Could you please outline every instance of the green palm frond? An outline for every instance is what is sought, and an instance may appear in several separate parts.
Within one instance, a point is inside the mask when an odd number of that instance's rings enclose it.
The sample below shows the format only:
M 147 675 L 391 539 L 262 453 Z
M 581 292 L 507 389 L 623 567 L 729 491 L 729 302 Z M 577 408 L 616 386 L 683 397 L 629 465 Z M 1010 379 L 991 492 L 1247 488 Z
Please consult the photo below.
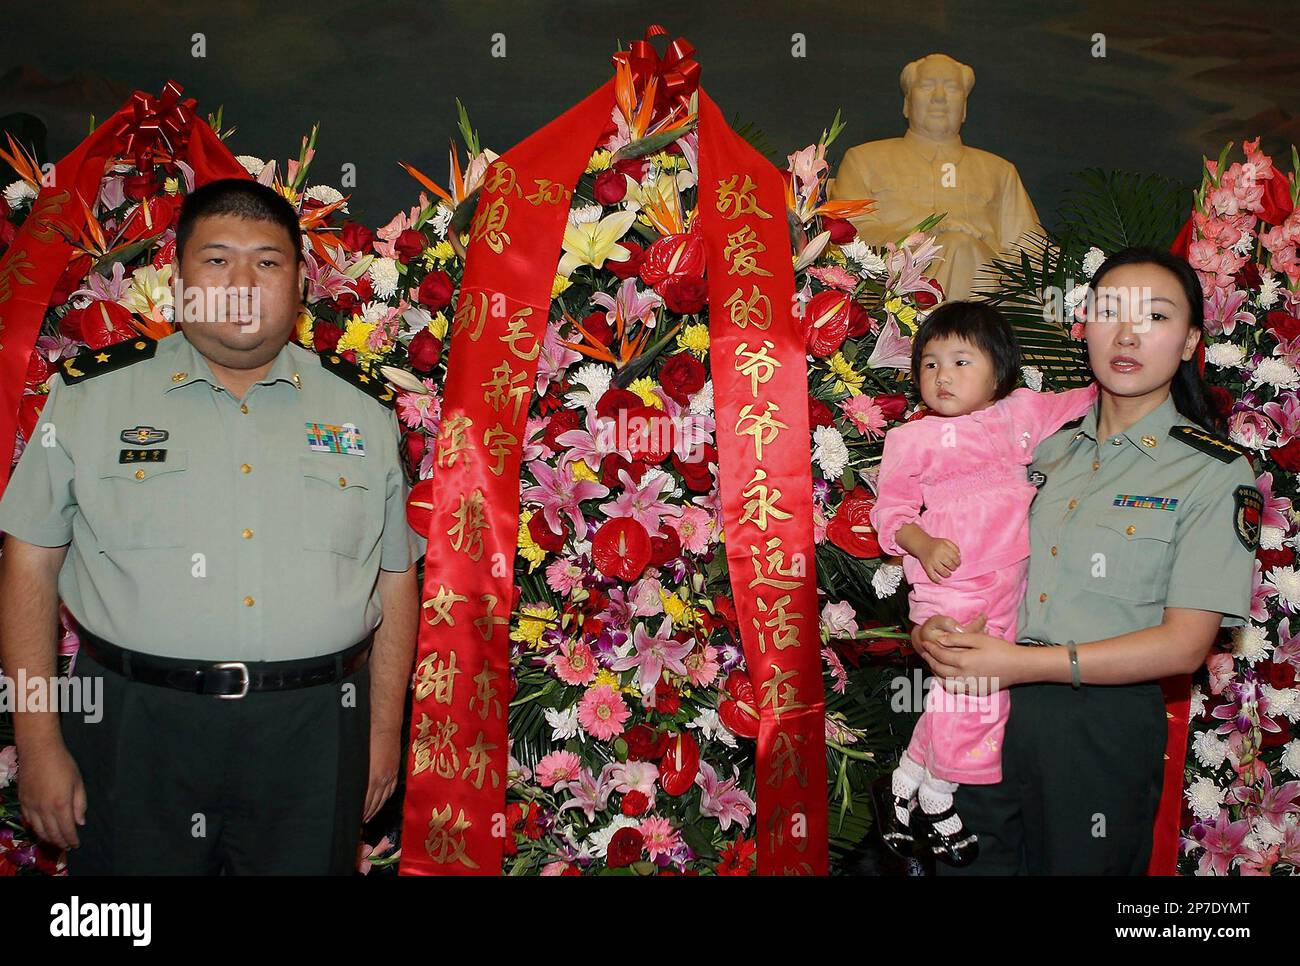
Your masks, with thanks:
M 1172 243 L 1189 211 L 1192 186 L 1158 174 L 1146 174 L 1090 168 L 1073 174 L 1076 184 L 1068 193 L 1058 213 L 1058 221 L 1063 227 L 1057 239 L 1067 251 L 1095 246 L 1110 254 L 1128 247 L 1152 247 L 1167 249 Z

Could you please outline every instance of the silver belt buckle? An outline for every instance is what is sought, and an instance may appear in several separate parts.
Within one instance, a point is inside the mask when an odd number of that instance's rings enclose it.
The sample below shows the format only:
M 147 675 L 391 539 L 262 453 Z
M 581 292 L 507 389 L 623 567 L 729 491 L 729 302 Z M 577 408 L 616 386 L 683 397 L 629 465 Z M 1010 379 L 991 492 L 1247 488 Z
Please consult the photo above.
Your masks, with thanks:
M 244 662 L 221 662 L 213 666 L 218 669 L 236 668 L 240 670 L 242 678 L 242 690 L 236 694 L 218 694 L 214 696 L 220 699 L 240 699 L 244 697 L 249 693 L 250 679 L 247 667 Z

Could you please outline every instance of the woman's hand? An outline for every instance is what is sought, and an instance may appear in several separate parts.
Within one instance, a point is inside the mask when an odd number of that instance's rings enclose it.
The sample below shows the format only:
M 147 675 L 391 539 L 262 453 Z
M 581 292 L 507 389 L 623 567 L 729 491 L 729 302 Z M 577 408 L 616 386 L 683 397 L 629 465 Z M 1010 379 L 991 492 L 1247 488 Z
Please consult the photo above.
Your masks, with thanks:
M 944 688 L 953 693 L 989 694 L 1030 679 L 1025 677 L 1026 649 L 1008 641 L 981 632 L 959 631 L 938 635 L 938 640 L 930 646 L 926 659 L 933 672 L 943 680 Z

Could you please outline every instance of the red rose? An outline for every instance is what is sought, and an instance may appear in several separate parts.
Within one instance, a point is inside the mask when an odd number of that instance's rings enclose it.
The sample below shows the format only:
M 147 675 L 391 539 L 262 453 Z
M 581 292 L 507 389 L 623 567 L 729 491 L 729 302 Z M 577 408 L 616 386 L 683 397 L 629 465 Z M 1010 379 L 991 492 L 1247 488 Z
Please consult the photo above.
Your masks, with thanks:
M 550 417 L 544 430 L 542 438 L 546 445 L 554 451 L 559 452 L 566 448 L 557 441 L 559 436 L 569 431 L 577 429 L 582 425 L 583 417 L 579 410 L 565 409 L 556 412 Z
M 625 158 L 614 162 L 613 169 L 634 179 L 639 182 L 644 176 L 648 168 L 649 162 L 644 156 L 634 158 Z
M 620 476 L 620 472 L 626 472 L 633 483 L 639 485 L 646 468 L 646 463 L 640 460 L 630 461 L 615 453 L 611 453 L 604 458 L 601 465 L 601 483 L 607 487 L 613 489 L 623 485 Z
M 606 313 L 601 310 L 590 314 L 581 321 L 581 329 L 604 346 L 609 346 L 614 338 L 614 329 L 609 323 Z
M 918 308 L 924 310 L 931 308 L 938 303 L 939 298 L 930 292 L 922 290 L 913 293 L 914 299 Z
M 621 240 L 618 244 L 630 253 L 629 258 L 623 261 L 606 260 L 604 267 L 621 280 L 638 276 L 644 254 L 640 245 L 635 242 L 627 240 Z
M 1269 311 L 1265 320 L 1265 328 L 1280 342 L 1290 341 L 1300 335 L 1300 320 L 1283 311 Z
M 658 732 L 643 722 L 632 727 L 622 736 L 628 746 L 628 758 L 639 761 L 654 760 L 663 756 L 667 749 L 670 738 L 668 734 Z
M 335 351 L 338 343 L 343 334 L 343 328 L 328 322 L 316 322 L 313 327 L 313 348 L 318 353 L 329 353 Z
M 607 865 L 611 868 L 620 868 L 629 866 L 640 858 L 644 845 L 644 835 L 636 828 L 624 827 L 615 832 L 609 843 L 607 853 Z
M 1268 225 L 1277 226 L 1286 221 L 1293 208 L 1290 195 L 1290 184 L 1288 178 L 1275 165 L 1271 165 L 1274 177 L 1263 181 L 1265 191 L 1261 200 L 1262 208 L 1260 215 L 1261 220 Z
M 416 373 L 427 374 L 436 366 L 440 358 L 443 344 L 427 327 L 419 331 L 411 340 L 407 348 L 409 364 Z
M 674 687 L 661 679 L 655 689 L 656 712 L 665 716 L 676 715 L 680 708 L 680 696 Z
M 561 533 L 557 534 L 550 529 L 543 513 L 535 513 L 528 522 L 528 529 L 533 541 L 544 550 L 554 553 L 562 550 L 567 530 L 567 526 L 561 517 Z
M 703 278 L 692 276 L 677 276 L 661 283 L 656 290 L 663 297 L 666 307 L 674 313 L 684 315 L 698 313 L 706 303 L 708 295 L 708 284 Z
M 640 271 L 641 279 L 666 298 L 666 294 L 660 286 L 671 279 L 683 277 L 703 278 L 706 266 L 706 253 L 702 236 L 693 232 L 666 235 L 652 243 L 645 252 Z
M 619 412 L 641 407 L 643 402 L 639 395 L 628 390 L 615 387 L 608 388 L 597 403 L 596 412 L 598 417 L 617 420 Z
M 804 331 L 808 353 L 819 358 L 829 357 L 839 350 L 848 335 L 851 297 L 843 292 L 828 290 L 813 296 L 805 306 L 800 320 Z
M 878 557 L 882 554 L 876 533 L 871 525 L 869 516 L 874 503 L 868 491 L 859 486 L 846 495 L 827 527 L 827 539 L 853 556 L 864 559 Z
M 1208 391 L 1208 400 L 1211 410 L 1217 418 L 1225 422 L 1231 414 L 1234 403 L 1233 395 L 1225 388 L 1220 386 L 1209 386 Z
M 855 301 L 851 301 L 849 305 L 849 319 L 848 338 L 854 338 L 862 335 L 873 329 L 873 321 L 869 313 Z
M 1286 444 L 1268 451 L 1269 457 L 1279 466 L 1288 472 L 1300 472 L 1300 437 L 1296 437 Z
M 1276 567 L 1291 567 L 1295 560 L 1295 552 L 1289 548 L 1284 547 L 1277 550 L 1258 549 L 1256 556 L 1260 562 L 1262 570 L 1265 574 Z
M 60 306 L 66 303 L 71 293 L 82 286 L 84 279 L 90 268 L 91 264 L 89 256 L 81 255 L 72 259 L 61 275 L 52 292 L 49 303 L 50 306 Z
M 436 312 L 447 306 L 451 302 L 453 290 L 453 283 L 447 273 L 442 271 L 432 271 L 421 282 L 417 290 L 417 301 L 432 312 Z
M 703 364 L 688 352 L 681 352 L 667 358 L 664 362 L 659 375 L 660 383 L 671 398 L 682 404 L 686 403 L 690 395 L 702 389 L 705 383 L 705 370 Z
M 621 811 L 623 815 L 630 817 L 639 817 L 647 811 L 650 803 L 648 798 L 643 792 L 632 790 L 623 795 L 621 806 Z
M 607 521 L 600 527 L 592 541 L 592 561 L 597 570 L 605 576 L 631 583 L 638 579 L 650 562 L 651 554 L 649 535 L 641 523 L 631 517 L 619 517 Z
M 132 314 L 130 310 L 116 302 L 96 300 L 81 309 L 73 309 L 65 315 L 61 323 L 62 331 L 71 338 L 84 343 L 90 348 L 96 350 L 121 342 L 138 334 L 131 322 Z
M 1278 690 L 1287 690 L 1294 686 L 1296 679 L 1296 669 L 1288 663 L 1268 661 L 1261 664 L 1260 669 L 1263 678 L 1269 685 Z
M 425 239 L 421 232 L 411 229 L 406 229 L 401 232 L 395 241 L 394 246 L 399 261 L 405 264 L 420 254 L 425 246 Z
M 718 453 L 714 444 L 702 443 L 695 446 L 688 459 L 684 459 L 675 452 L 671 458 L 672 465 L 682 477 L 688 489 L 700 493 L 711 492 L 713 484 L 712 473 L 709 468 L 710 463 L 718 464 Z
M 340 239 L 345 248 L 349 251 L 356 254 L 365 254 L 371 251 L 375 238 L 374 231 L 360 223 L 353 221 L 346 221 L 342 227 L 340 234 Z
M 666 794 L 676 797 L 684 793 L 692 787 L 699 770 L 700 752 L 697 742 L 689 732 L 683 731 L 673 736 L 660 763 L 660 785 Z
M 603 206 L 609 206 L 621 202 L 626 195 L 627 187 L 626 179 L 622 173 L 615 169 L 609 169 L 600 173 L 596 178 L 593 193 L 595 202 Z
M 906 397 L 900 394 L 888 394 L 873 397 L 876 405 L 880 407 L 885 418 L 888 422 L 893 422 L 901 418 L 906 410 L 908 403 Z
M 809 422 L 810 430 L 825 426 L 831 426 L 834 420 L 832 412 L 825 404 L 809 395 Z
M 417 472 L 427 446 L 427 437 L 421 432 L 408 432 L 403 435 L 403 444 L 409 467 L 413 473 Z
M 844 245 L 853 241 L 857 236 L 857 231 L 850 221 L 843 219 L 824 216 L 822 220 L 822 229 L 830 232 L 830 243 L 837 245 Z
M 1249 261 L 1233 276 L 1234 285 L 1238 288 L 1253 290 L 1261 285 L 1262 281 L 1257 262 Z
M 676 531 L 670 527 L 651 537 L 650 542 L 651 555 L 650 565 L 659 566 L 677 558 L 681 553 L 681 544 L 680 539 Z

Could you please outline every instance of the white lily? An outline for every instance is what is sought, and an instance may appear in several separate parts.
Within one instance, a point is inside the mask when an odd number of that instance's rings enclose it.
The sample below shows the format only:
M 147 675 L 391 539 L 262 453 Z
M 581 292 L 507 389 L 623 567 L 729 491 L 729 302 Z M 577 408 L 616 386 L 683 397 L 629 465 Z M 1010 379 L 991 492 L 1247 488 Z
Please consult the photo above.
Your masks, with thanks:
M 628 211 L 620 211 L 606 216 L 597 222 L 567 226 L 563 238 L 564 252 L 556 273 L 566 278 L 580 265 L 589 265 L 600 269 L 606 261 L 626 261 L 630 256 L 629 251 L 617 244 L 635 220 L 636 213 Z

